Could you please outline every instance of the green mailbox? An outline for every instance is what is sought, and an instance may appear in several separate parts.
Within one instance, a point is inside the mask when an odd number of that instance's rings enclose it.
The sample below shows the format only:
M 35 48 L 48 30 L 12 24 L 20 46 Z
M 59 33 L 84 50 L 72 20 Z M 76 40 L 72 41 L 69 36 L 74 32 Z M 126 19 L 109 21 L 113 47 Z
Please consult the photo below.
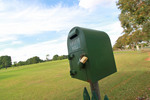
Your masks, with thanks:
M 78 27 L 74 27 L 69 33 L 67 40 L 68 52 L 68 57 L 70 65 L 70 74 L 72 78 L 74 78 L 89 82 L 96 82 L 101 79 L 117 71 L 115 63 L 112 49 L 109 37 L 105 32 L 89 29 Z

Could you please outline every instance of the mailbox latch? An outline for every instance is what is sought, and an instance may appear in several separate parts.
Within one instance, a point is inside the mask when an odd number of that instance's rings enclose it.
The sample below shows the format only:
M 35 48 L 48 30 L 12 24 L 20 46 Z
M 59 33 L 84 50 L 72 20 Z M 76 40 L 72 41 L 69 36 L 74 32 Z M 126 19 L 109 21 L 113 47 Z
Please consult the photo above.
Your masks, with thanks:
M 85 63 L 87 62 L 88 58 L 89 57 L 83 56 L 79 59 L 78 66 L 81 68 L 85 68 Z
M 88 59 L 88 57 L 84 56 L 80 59 L 80 62 L 83 64 L 85 64 Z

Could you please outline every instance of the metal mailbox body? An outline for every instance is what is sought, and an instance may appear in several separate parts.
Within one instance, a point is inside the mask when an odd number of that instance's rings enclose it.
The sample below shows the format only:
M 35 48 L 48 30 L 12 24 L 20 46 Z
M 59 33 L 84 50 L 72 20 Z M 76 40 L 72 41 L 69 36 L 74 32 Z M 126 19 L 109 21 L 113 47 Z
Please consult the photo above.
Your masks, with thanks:
M 67 40 L 68 52 L 68 57 L 70 65 L 70 74 L 72 78 L 74 78 L 89 82 L 96 82 L 101 79 L 117 71 L 114 58 L 112 49 L 109 37 L 105 32 L 94 30 L 78 27 L 74 27 L 69 33 Z M 84 64 L 80 63 L 80 59 L 84 56 L 88 57 L 88 59 L 86 63 Z

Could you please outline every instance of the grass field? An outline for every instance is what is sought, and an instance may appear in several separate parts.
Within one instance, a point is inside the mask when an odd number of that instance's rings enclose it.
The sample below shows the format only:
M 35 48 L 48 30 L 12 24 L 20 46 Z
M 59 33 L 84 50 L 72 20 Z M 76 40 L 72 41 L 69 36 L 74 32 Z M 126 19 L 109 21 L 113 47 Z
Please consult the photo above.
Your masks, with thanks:
M 11 68 L 0 70 L 0 100 L 83 100 L 83 88 L 86 87 L 88 88 L 88 91 L 90 91 L 88 83 L 76 79 L 72 79 L 69 74 L 69 67 L 68 60 L 61 60 L 59 61 L 54 61 L 37 64 L 30 65 Z M 141 97 L 150 98 L 150 61 L 146 61 L 144 60 L 148 57 L 148 53 L 134 52 L 115 52 L 115 58 L 118 72 L 103 79 L 99 81 L 100 91 L 101 91 L 101 95 L 103 98 L 105 94 L 107 94 L 110 100 L 136 100 L 137 97 Z M 144 100 L 146 99 L 142 99 L 140 100 Z

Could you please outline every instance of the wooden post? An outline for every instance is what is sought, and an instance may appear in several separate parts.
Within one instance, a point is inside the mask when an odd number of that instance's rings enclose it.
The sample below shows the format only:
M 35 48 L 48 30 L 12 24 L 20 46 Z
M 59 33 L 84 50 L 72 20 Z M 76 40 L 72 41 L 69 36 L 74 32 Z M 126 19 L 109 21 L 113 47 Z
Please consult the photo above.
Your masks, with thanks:
M 100 91 L 98 81 L 95 83 L 90 82 L 91 92 L 91 93 L 95 92 L 98 98 L 98 100 L 101 100 L 100 93 Z

